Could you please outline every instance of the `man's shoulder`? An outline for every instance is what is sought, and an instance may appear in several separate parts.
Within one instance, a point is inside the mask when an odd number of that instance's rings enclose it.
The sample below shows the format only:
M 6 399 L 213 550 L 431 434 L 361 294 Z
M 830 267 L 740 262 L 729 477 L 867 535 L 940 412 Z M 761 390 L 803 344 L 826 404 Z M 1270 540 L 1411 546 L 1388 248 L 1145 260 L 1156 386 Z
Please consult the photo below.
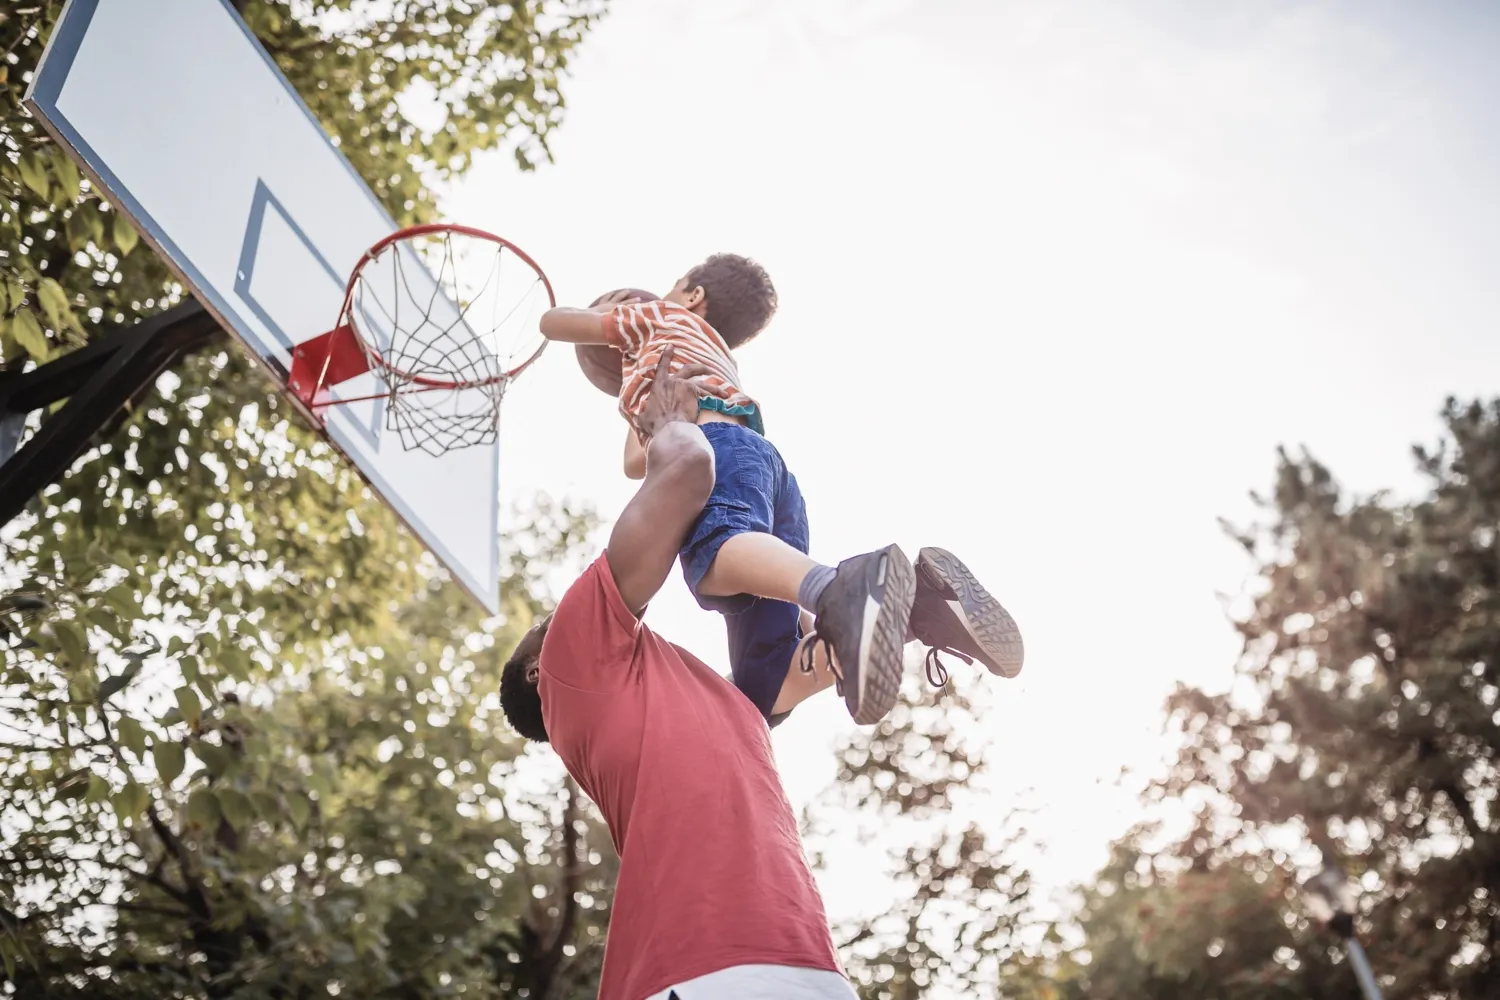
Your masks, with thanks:
M 632 659 L 643 627 L 621 597 L 605 553 L 599 556 L 567 590 L 552 616 L 540 655 L 541 672 L 573 688 L 596 690 L 618 686 L 628 675 L 627 666 Z
M 595 616 L 602 612 L 615 624 L 634 632 L 642 626 L 626 605 L 620 593 L 608 560 L 608 551 L 603 551 L 595 558 L 566 590 L 553 615 L 553 623 L 549 630 L 549 636 L 561 618 L 565 622 L 589 616 Z

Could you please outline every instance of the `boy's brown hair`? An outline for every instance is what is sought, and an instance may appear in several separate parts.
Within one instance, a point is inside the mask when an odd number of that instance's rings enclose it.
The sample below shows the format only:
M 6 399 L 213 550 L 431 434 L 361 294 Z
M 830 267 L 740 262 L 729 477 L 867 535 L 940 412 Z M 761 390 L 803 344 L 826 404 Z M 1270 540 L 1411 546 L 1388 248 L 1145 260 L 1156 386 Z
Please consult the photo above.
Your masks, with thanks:
M 736 348 L 752 339 L 764 329 L 777 309 L 778 297 L 769 275 L 761 265 L 746 257 L 733 254 L 715 254 L 689 271 L 685 278 L 685 287 L 689 290 L 700 285 L 704 290 L 707 304 L 705 319 L 724 339 L 730 348 Z

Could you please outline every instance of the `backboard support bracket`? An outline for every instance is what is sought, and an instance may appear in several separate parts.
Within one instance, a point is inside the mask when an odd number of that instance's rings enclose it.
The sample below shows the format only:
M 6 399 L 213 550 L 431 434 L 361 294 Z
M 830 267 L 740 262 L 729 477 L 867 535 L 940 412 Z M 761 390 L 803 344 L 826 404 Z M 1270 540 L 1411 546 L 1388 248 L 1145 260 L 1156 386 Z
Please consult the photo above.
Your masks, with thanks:
M 112 431 L 123 409 L 151 392 L 157 377 L 187 355 L 224 335 L 214 318 L 193 299 L 155 316 L 99 335 L 81 349 L 25 372 L 0 372 L 0 525 L 10 522 L 48 485 L 57 481 L 90 443 Z M 36 434 L 17 447 L 29 415 L 65 399 L 67 403 L 43 421 Z
M 320 424 L 326 422 L 321 410 L 334 401 L 328 389 L 370 371 L 370 365 L 351 326 L 343 324 L 333 330 L 297 345 L 292 352 L 292 364 L 287 383 L 292 395 L 309 408 Z

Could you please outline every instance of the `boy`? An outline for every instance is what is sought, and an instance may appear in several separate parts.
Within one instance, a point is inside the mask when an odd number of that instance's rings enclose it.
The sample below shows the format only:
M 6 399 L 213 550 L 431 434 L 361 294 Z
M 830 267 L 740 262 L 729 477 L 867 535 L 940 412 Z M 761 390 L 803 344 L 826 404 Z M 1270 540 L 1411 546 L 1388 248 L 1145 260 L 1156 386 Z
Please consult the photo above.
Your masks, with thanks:
M 765 434 L 759 405 L 743 391 L 732 350 L 754 338 L 767 325 L 777 306 L 777 295 L 765 270 L 745 257 L 718 253 L 688 272 L 663 300 L 645 301 L 630 292 L 614 292 L 589 309 L 554 308 L 542 316 L 541 333 L 552 341 L 613 346 L 623 355 L 620 411 L 630 425 L 625 452 L 626 474 L 640 479 L 645 473 L 645 443 L 635 424 L 664 351 L 672 348 L 668 370 L 701 389 L 698 424 L 715 452 L 715 485 L 709 501 L 680 550 L 684 577 L 701 606 L 726 616 L 734 681 L 769 720 L 789 666 L 784 657 L 757 653 L 800 636 L 799 607 L 815 616 L 815 640 L 832 650 L 831 662 L 848 709 L 857 723 L 874 725 L 890 711 L 900 688 L 903 644 L 910 638 L 982 663 L 998 675 L 1013 676 L 1022 668 L 1022 643 L 1014 622 L 957 558 L 940 549 L 922 549 L 916 568 L 895 544 L 846 559 L 835 568 L 810 560 L 805 505 L 796 481 Z

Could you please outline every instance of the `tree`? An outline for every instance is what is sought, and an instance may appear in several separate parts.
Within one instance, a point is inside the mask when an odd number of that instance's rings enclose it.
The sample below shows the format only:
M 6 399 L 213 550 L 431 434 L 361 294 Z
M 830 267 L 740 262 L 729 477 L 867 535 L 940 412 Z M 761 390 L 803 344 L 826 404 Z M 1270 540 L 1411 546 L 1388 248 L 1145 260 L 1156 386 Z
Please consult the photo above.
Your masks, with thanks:
M 1149 853 L 1125 844 L 1112 870 L 1085 896 L 1092 996 L 1201 996 L 1208 987 L 1232 997 L 1358 996 L 1352 976 L 1332 943 L 1303 917 L 1292 884 L 1322 857 L 1340 863 L 1360 880 L 1368 897 L 1359 928 L 1391 999 L 1472 1000 L 1500 995 L 1500 819 L 1495 815 L 1500 685 L 1500 402 L 1450 403 L 1442 413 L 1447 437 L 1436 450 L 1415 449 L 1426 493 L 1404 503 L 1386 494 L 1351 498 L 1314 457 L 1281 453 L 1274 492 L 1261 502 L 1265 519 L 1233 534 L 1258 564 L 1249 611 L 1238 624 L 1245 644 L 1232 689 L 1219 695 L 1183 687 L 1167 705 L 1183 745 L 1168 775 L 1151 788 L 1150 799 L 1201 803 L 1188 834 Z M 1157 941 L 1189 928 L 1200 945 L 1204 933 L 1240 950 L 1238 958 L 1193 946 L 1175 962 L 1174 994 L 1139 978 L 1139 951 L 1123 952 L 1124 942 L 1145 940 L 1141 907 L 1151 907 Z M 1282 991 L 1245 985 L 1256 970 L 1281 976 Z M 1230 921 L 1209 905 L 1214 899 L 1245 907 Z M 1168 901 L 1188 907 L 1175 923 L 1158 921 Z M 1098 986 L 1107 981 L 1127 984 L 1111 994 Z
M 817 868 L 827 868 L 832 840 L 847 845 L 857 832 L 866 843 L 876 830 L 891 841 L 883 874 L 891 889 L 890 909 L 841 922 L 833 932 L 849 976 L 867 1000 L 915 1000 L 928 996 L 1000 997 L 1001 986 L 1028 978 L 1023 940 L 1030 923 L 1029 877 L 1017 856 L 1028 843 L 1020 814 L 1012 814 L 1000 830 L 987 830 L 975 821 L 952 818 L 973 802 L 972 784 L 987 771 L 978 722 L 985 699 L 979 687 L 967 695 L 954 684 L 933 698 L 911 683 L 889 716 L 873 729 L 859 731 L 838 749 L 839 777 L 803 822 Z
M 605 0 L 518 0 L 514 3 L 450 0 L 314 0 L 294 5 L 288 0 L 242 0 L 238 4 L 248 25 L 380 200 L 401 225 L 430 220 L 436 211 L 433 187 L 465 171 L 476 152 L 509 147 L 523 170 L 549 160 L 549 137 L 563 119 L 565 104 L 560 87 L 569 56 L 605 10 Z M 8 365 L 48 358 L 81 344 L 101 322 L 130 322 L 180 298 L 183 293 L 154 254 L 135 252 L 139 239 L 20 105 L 24 89 L 63 4 L 60 0 L 39 0 L 0 11 L 0 148 L 0 289 L 0 355 Z M 441 123 L 424 129 L 404 109 L 441 107 Z
M 1230 1000 L 1300 1000 L 1305 997 L 1357 1000 L 1357 987 L 1345 968 L 1335 967 L 1319 930 L 1298 919 L 1296 879 L 1285 857 L 1271 850 L 1242 850 L 1218 865 L 1195 865 L 1179 856 L 1172 845 L 1163 850 L 1161 828 L 1146 823 L 1115 844 L 1108 864 L 1083 890 L 1074 922 L 1085 943 L 1057 966 L 1060 996 L 1080 1000 L 1195 1000 L 1210 996 Z
M 514 539 L 529 556 L 509 568 L 498 618 L 484 618 L 327 444 L 306 430 L 238 355 L 216 348 L 160 380 L 158 397 L 123 416 L 0 542 L 0 955 L 9 989 L 27 997 L 300 997 L 338 992 L 359 997 L 591 996 L 613 877 L 607 838 L 570 791 L 527 796 L 512 790 L 512 776 L 530 766 L 496 712 L 499 659 L 547 601 L 544 573 L 569 560 L 597 524 L 592 514 L 541 501 Z M 527 165 L 542 160 L 563 105 L 556 84 L 568 54 L 600 12 L 598 2 L 309 4 L 243 3 L 246 20 L 399 220 L 431 216 L 430 182 L 451 175 L 477 150 L 510 144 Z M 155 313 L 183 292 L 20 108 L 19 98 L 61 4 L 51 0 L 1 11 L 0 204 L 0 347 L 10 367 L 53 358 L 101 328 Z M 420 77 L 451 107 L 446 123 L 429 136 L 407 120 L 396 102 Z

